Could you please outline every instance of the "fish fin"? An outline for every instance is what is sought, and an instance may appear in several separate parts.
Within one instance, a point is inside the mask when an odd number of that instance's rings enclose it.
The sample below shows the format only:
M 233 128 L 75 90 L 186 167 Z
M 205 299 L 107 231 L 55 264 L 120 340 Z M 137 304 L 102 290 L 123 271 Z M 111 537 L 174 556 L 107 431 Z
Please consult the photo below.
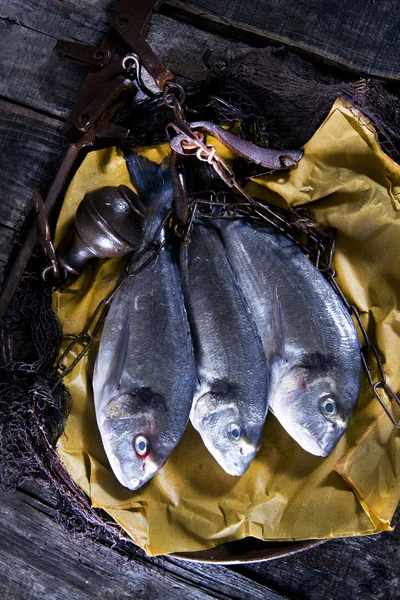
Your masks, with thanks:
M 123 376 L 127 358 L 130 335 L 130 326 L 129 311 L 127 311 L 120 330 L 118 338 L 117 351 L 115 352 L 111 362 L 110 370 L 112 374 L 112 379 L 115 383 L 113 387 L 122 393 L 123 381 Z
M 136 189 L 139 196 L 143 199 L 145 199 L 152 195 L 168 195 L 172 193 L 172 182 L 168 158 L 164 159 L 162 163 L 159 164 L 150 160 L 143 156 L 140 156 L 134 152 L 128 152 L 125 156 L 127 166 L 131 179 L 132 183 Z
M 277 286 L 275 286 L 275 292 L 273 296 L 272 305 L 270 316 L 269 330 L 268 334 L 271 341 L 270 348 L 270 355 L 266 357 L 268 358 L 268 365 L 277 360 L 285 360 L 285 325 Z

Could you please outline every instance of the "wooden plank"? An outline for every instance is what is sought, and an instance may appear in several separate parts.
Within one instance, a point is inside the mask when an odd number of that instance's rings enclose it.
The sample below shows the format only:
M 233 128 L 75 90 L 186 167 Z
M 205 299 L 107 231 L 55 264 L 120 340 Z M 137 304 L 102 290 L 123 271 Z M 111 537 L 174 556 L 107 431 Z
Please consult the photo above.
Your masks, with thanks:
M 0 97 L 50 116 L 65 120 L 80 88 L 86 71 L 77 65 L 68 64 L 56 57 L 53 52 L 56 39 L 35 30 L 19 26 L 15 22 L 7 20 L 0 20 L 0 39 L 2 39 L 2 60 L 0 64 Z
M 35 186 L 44 191 L 52 178 L 64 151 L 65 143 L 59 131 L 62 125 L 60 121 L 46 117 L 28 109 L 0 100 L 0 176 L 2 183 L 2 200 L 0 204 L 0 224 L 18 230 L 25 214 L 32 202 L 32 190 Z
M 229 34 L 235 28 L 240 31 L 242 24 L 248 26 L 241 29 L 248 34 L 241 38 L 250 43 L 259 43 L 262 38 L 271 42 L 288 46 L 310 54 L 321 56 L 330 62 L 357 72 L 396 80 L 400 80 L 400 70 L 398 58 L 398 41 L 395 32 L 398 27 L 398 0 L 388 0 L 383 3 L 372 1 L 366 4 L 364 0 L 354 0 L 350 3 L 337 0 L 330 2 L 300 2 L 296 0 L 265 0 L 258 2 L 251 0 L 234 1 L 226 0 L 191 0 L 190 4 L 197 8 L 198 21 L 203 21 L 205 26 L 220 33 Z M 215 14 L 219 19 L 209 18 L 205 12 Z M 186 19 L 190 13 L 195 14 L 196 10 L 186 10 Z M 173 1 L 167 3 L 181 7 L 181 3 Z M 171 13 L 178 17 L 176 10 Z
M 15 241 L 16 235 L 16 231 L 6 226 L 0 225 L 0 287 L 3 281 L 3 275 L 11 252 Z
M 374 536 L 366 536 L 332 540 L 314 549 L 280 560 L 235 568 L 235 571 L 248 576 L 259 582 L 296 598 L 307 598 L 307 600 L 336 600 L 340 598 L 348 600 L 357 600 L 364 598 L 371 600 L 397 600 L 400 596 L 400 506 L 392 522 L 396 527 L 395 532 L 387 532 Z
M 167 67 L 178 76 L 191 80 L 204 80 L 207 76 L 208 72 L 202 60 L 203 52 L 208 49 L 214 50 L 223 55 L 230 46 L 240 47 L 244 45 L 215 33 L 208 32 L 188 23 L 180 22 L 168 17 L 159 14 L 155 14 L 149 27 L 147 38 L 153 48 L 162 58 Z
M 400 76 L 398 62 L 397 39 L 393 32 L 393 17 L 397 12 L 397 0 L 389 0 L 382 5 L 372 1 L 366 6 L 364 0 L 357 0 L 350 4 L 337 0 L 331 3 L 300 3 L 296 0 L 287 0 L 283 3 L 276 0 L 264 0 L 256 5 L 252 0 L 235 1 L 193 0 L 189 3 L 178 0 L 166 0 L 159 9 L 163 13 L 196 25 L 201 28 L 244 41 L 248 44 L 259 46 L 271 43 L 282 44 L 305 53 L 320 56 L 329 62 L 359 72 L 398 80 Z M 62 31 L 65 38 L 97 44 L 108 26 L 117 5 L 117 0 L 105 0 L 94 2 L 79 2 L 75 0 L 60 4 L 52 0 L 13 0 L 0 14 L 0 18 L 9 20 L 29 29 L 40 31 L 51 37 L 57 37 L 57 31 Z
M 179 561 L 139 558 L 129 563 L 121 555 L 98 544 L 86 544 L 84 549 L 75 541 L 66 536 L 47 514 L 55 511 L 51 493 L 43 491 L 47 503 L 42 503 L 39 498 L 41 493 L 35 484 L 25 486 L 30 493 L 17 492 L 9 494 L 0 491 L 0 525 L 2 533 L 0 537 L 0 594 L 4 600 L 24 598 L 48 598 L 52 600 L 87 598 L 111 598 L 115 600 L 130 598 L 141 599 L 162 598 L 166 600 L 180 598 L 199 600 L 218 598 L 222 600 L 281 600 L 286 597 L 250 580 L 246 577 L 218 566 L 190 565 Z
M 118 0 L 70 0 L 63 2 L 55 0 L 11 0 L 0 7 L 0 20 L 6 20 L 19 26 L 40 32 L 54 39 L 53 44 L 58 37 L 93 44 L 99 43 L 104 33 L 108 28 L 118 5 Z
M 13 21 L 2 19 L 0 23 L 0 37 L 3 42 L 3 54 L 0 66 L 0 97 L 65 121 L 86 75 L 86 68 L 63 61 L 54 55 L 55 38 L 42 31 L 18 25 Z M 186 79 L 204 79 L 208 73 L 202 62 L 202 54 L 206 48 L 215 47 L 222 51 L 232 42 L 215 34 L 208 33 L 188 24 L 160 15 L 155 15 L 148 31 L 147 39 L 168 67 L 177 75 Z M 98 43 L 103 35 L 97 32 L 95 37 L 89 23 L 86 23 L 89 35 L 82 40 L 91 43 Z M 66 38 L 61 22 L 54 30 L 56 37 Z M 42 19 L 29 24 L 48 29 L 42 15 Z
M 167 556 L 161 561 L 143 557 L 145 564 L 162 566 L 163 571 L 179 580 L 190 581 L 205 591 L 230 595 L 234 589 L 239 599 L 252 599 L 305 598 L 311 600 L 336 600 L 341 597 L 350 600 L 364 598 L 371 600 L 396 600 L 400 594 L 399 562 L 400 556 L 400 531 L 397 527 L 394 532 L 371 536 L 332 540 L 312 550 L 289 557 L 264 563 L 231 567 L 228 569 L 214 565 L 204 565 L 179 561 Z M 19 504 L 21 512 L 26 513 L 25 505 L 45 515 L 53 517 L 56 504 L 54 494 L 50 491 L 30 482 L 23 485 L 23 493 L 19 494 Z M 400 522 L 400 511 L 399 509 L 393 523 L 398 526 Z M 88 549 L 97 554 L 97 545 Z M 258 583 L 255 588 L 247 578 Z

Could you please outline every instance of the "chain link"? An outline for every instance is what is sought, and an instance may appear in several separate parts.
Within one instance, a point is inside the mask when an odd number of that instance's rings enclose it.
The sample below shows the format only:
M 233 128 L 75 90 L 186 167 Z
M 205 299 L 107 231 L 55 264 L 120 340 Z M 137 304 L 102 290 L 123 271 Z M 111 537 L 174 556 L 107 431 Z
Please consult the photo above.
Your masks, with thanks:
M 41 273 L 44 281 L 55 284 L 66 280 L 66 273 L 59 263 L 52 240 L 50 227 L 42 198 L 40 193 L 37 189 L 33 189 L 33 198 L 37 214 L 37 219 L 38 239 L 40 243 L 47 262 Z

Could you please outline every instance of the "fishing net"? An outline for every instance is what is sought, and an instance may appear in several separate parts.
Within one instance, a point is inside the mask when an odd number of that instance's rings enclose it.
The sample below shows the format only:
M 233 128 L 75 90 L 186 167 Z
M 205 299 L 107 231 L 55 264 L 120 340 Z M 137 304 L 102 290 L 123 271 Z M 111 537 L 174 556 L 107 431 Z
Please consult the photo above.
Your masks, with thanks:
M 400 118 L 398 108 L 398 95 L 385 83 L 369 79 L 361 79 L 344 71 L 316 64 L 293 53 L 274 48 L 247 50 L 232 48 L 225 56 L 213 58 L 209 65 L 209 78 L 205 81 L 186 86 L 188 115 L 193 120 L 211 120 L 226 125 L 238 124 L 238 134 L 258 144 L 277 149 L 298 148 L 308 140 L 323 122 L 336 98 L 341 97 L 360 111 L 376 130 L 382 149 L 397 162 L 400 158 Z M 132 106 L 130 111 L 121 113 L 118 118 L 118 122 L 132 129 L 132 136 L 126 141 L 129 146 L 152 145 L 166 140 L 165 128 L 171 117 L 171 112 L 162 107 L 162 97 L 157 97 Z
M 39 265 L 34 260 L 24 274 L 0 327 L 1 345 L 0 368 L 0 481 L 3 488 L 14 489 L 26 479 L 34 479 L 51 486 L 56 494 L 58 519 L 70 532 L 120 547 L 129 554 L 137 548 L 125 540 L 116 524 L 103 512 L 92 508 L 87 498 L 69 476 L 54 449 L 68 416 L 70 401 L 68 390 L 57 379 L 53 366 L 59 350 L 62 331 L 51 306 L 51 291 L 41 278 Z M 273 148 L 298 148 L 308 140 L 323 122 L 336 98 L 341 97 L 362 112 L 366 119 L 363 123 L 366 127 L 374 127 L 380 142 L 388 155 L 398 161 L 400 157 L 400 119 L 397 108 L 398 96 L 388 86 L 375 80 L 357 79 L 340 71 L 320 66 L 294 54 L 270 48 L 259 50 L 231 50 L 226 57 L 213 57 L 207 81 L 187 86 L 187 116 L 192 120 L 205 119 L 235 127 L 239 135 L 262 145 Z M 163 106 L 161 98 L 157 96 L 125 109 L 116 120 L 133 131 L 126 145 L 132 146 L 156 144 L 166 139 L 165 127 L 171 118 L 171 112 Z

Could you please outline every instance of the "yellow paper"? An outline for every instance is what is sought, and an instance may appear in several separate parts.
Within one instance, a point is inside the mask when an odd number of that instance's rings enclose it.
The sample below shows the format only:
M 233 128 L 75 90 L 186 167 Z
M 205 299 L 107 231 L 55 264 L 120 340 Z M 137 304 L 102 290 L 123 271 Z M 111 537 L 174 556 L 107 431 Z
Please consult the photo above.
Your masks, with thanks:
M 347 431 L 332 454 L 325 459 L 307 454 L 287 434 L 272 415 L 267 417 L 261 449 L 247 472 L 240 479 L 225 474 L 205 448 L 198 433 L 189 425 L 182 439 L 165 465 L 152 480 L 135 493 L 120 485 L 110 470 L 96 425 L 91 386 L 91 378 L 98 345 L 98 338 L 87 355 L 65 379 L 74 401 L 65 432 L 58 442 L 58 452 L 71 476 L 91 498 L 94 506 L 103 507 L 148 554 L 203 550 L 225 542 L 252 536 L 266 540 L 300 540 L 376 533 L 390 528 L 390 521 L 400 497 L 400 438 L 372 393 L 364 375 L 360 397 Z M 381 151 L 372 129 L 355 110 L 337 101 L 324 123 L 305 147 L 305 154 L 296 170 L 252 181 L 247 188 L 256 196 L 293 206 L 309 203 L 314 218 L 323 225 L 337 228 L 337 248 L 334 261 L 338 281 L 349 300 L 358 307 L 372 340 L 378 343 L 390 385 L 397 391 L 400 387 L 400 289 L 398 261 L 400 254 L 400 167 Z M 64 329 L 63 349 L 82 330 L 99 301 L 113 289 L 123 262 L 120 258 L 94 262 L 87 267 L 84 274 L 54 294 L 54 306 Z M 89 153 L 68 189 L 57 227 L 56 245 L 68 242 L 75 211 L 85 192 L 107 185 L 131 185 L 122 153 L 115 148 Z M 159 163 L 168 151 L 166 145 L 139 151 Z

